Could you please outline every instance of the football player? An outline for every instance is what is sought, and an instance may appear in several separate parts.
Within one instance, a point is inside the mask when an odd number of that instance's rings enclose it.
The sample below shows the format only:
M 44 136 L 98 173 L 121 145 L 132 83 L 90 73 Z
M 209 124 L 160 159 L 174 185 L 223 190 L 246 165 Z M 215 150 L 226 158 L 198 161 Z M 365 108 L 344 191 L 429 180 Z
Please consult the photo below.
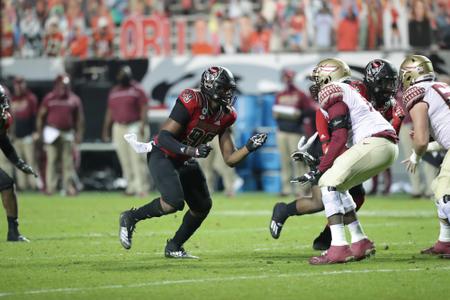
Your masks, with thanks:
M 394 128 L 398 135 L 404 115 L 402 108 L 394 99 L 397 83 L 397 72 L 394 66 L 390 62 L 380 59 L 375 59 L 368 63 L 365 69 L 364 78 L 364 82 L 357 80 L 346 80 L 343 82 L 347 83 L 357 90 L 364 98 L 369 99 L 372 104 Z M 272 218 L 270 225 L 270 231 L 273 238 L 279 238 L 282 227 L 289 216 L 296 215 L 310 214 L 324 209 L 317 186 L 314 190 L 313 197 L 308 197 L 300 198 L 288 204 L 284 203 L 278 203 L 274 206 Z M 322 145 L 322 152 L 327 153 L 331 136 L 329 121 L 321 110 L 316 111 L 316 126 L 319 138 Z M 326 250 L 330 247 L 331 241 L 331 232 L 328 224 L 313 243 L 314 250 Z M 365 191 L 361 183 L 351 188 L 349 192 L 356 204 L 356 212 L 362 206 L 365 200 Z M 293 160 L 306 160 L 312 169 L 317 169 L 317 165 L 319 164 L 318 155 L 309 156 L 308 153 L 301 153 L 308 150 L 306 149 L 293 153 Z M 345 147 L 343 151 L 348 150 Z
M 348 84 L 344 83 L 351 75 L 348 65 L 339 59 L 324 59 L 313 69 L 312 78 L 314 82 L 313 89 L 317 93 L 322 112 L 329 121 L 329 128 L 332 133 L 328 149 L 316 170 L 311 171 L 297 180 L 302 183 L 308 182 L 318 183 L 325 212 L 330 228 L 332 238 L 331 245 L 327 252 L 310 259 L 310 263 L 314 265 L 346 262 L 354 259 L 359 260 L 375 253 L 375 246 L 364 233 L 355 211 L 356 205 L 347 189 L 357 185 L 387 168 L 392 164 L 398 155 L 397 136 L 394 129 L 373 107 L 370 103 Z M 352 237 L 350 247 L 345 237 L 344 220 L 348 227 Z M 346 144 L 349 134 L 354 146 L 345 151 Z
M 4 170 L 0 168 L 0 191 L 3 204 L 7 217 L 8 228 L 7 241 L 14 242 L 28 242 L 29 240 L 20 234 L 18 228 L 18 214 L 17 195 L 15 191 L 14 181 Z M 23 172 L 27 174 L 32 174 L 36 177 L 38 176 L 33 169 L 20 158 L 18 156 L 10 140 L 7 135 L 7 131 L 12 122 L 12 118 L 9 112 L 9 102 L 7 93 L 4 87 L 0 85 L 0 147 L 3 152 L 10 162 Z
M 447 151 L 438 176 L 435 179 L 432 184 L 432 188 L 434 193 L 440 225 L 440 233 L 437 242 L 431 247 L 420 252 L 423 254 L 429 254 L 440 255 L 441 257 L 450 258 L 450 150 L 450 106 L 450 87 L 445 83 L 435 81 L 435 75 L 431 61 L 427 57 L 419 55 L 409 55 L 402 63 L 400 67 L 399 76 L 403 91 L 403 101 L 411 117 L 414 126 L 413 143 L 413 152 L 410 158 L 403 161 L 406 165 L 408 171 L 414 173 L 419 162 L 429 146 L 429 140 L 430 134 L 439 145 Z
M 204 175 L 195 159 L 207 157 L 211 149 L 208 144 L 215 136 L 219 136 L 220 149 L 224 160 L 228 166 L 233 167 L 242 160 L 251 152 L 265 144 L 267 134 L 255 134 L 248 141 L 245 146 L 237 150 L 232 139 L 230 128 L 237 116 L 233 107 L 234 95 L 236 84 L 232 73 L 224 67 L 214 66 L 204 71 L 201 77 L 200 90 L 194 89 L 186 89 L 180 94 L 172 111 L 153 142 L 153 147 L 147 158 L 150 171 L 161 196 L 149 203 L 139 208 L 125 211 L 120 215 L 120 242 L 125 249 L 131 249 L 133 231 L 137 223 L 142 220 L 161 216 L 184 210 L 185 200 L 190 209 L 184 215 L 181 225 L 172 239 L 168 240 L 165 249 L 165 256 L 169 258 L 197 258 L 185 252 L 183 245 L 194 233 L 200 226 L 210 211 L 212 203 Z

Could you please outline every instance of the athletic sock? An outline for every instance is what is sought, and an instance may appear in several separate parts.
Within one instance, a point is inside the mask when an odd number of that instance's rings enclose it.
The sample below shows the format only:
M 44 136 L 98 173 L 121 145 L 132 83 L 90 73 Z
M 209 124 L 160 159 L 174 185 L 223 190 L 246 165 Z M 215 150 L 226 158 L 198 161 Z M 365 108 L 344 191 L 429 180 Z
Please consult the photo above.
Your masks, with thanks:
M 18 226 L 18 222 L 17 219 L 19 218 L 15 217 L 7 217 L 8 229 L 10 231 L 17 230 Z
M 334 246 L 339 246 L 348 245 L 347 241 L 346 241 L 344 225 L 342 224 L 334 224 L 336 225 L 331 225 L 329 226 L 331 231 L 332 238 L 331 245 Z
M 174 236 L 172 240 L 176 245 L 181 246 L 193 235 L 195 231 L 199 228 L 206 216 L 204 217 L 193 216 L 189 210 L 184 215 L 182 223 L 177 231 Z
M 287 207 L 287 212 L 288 216 L 290 216 L 299 215 L 299 214 L 296 207 L 296 202 L 297 202 L 295 199 L 294 201 L 288 204 L 287 203 L 286 209 Z
M 132 215 L 136 222 L 149 218 L 155 217 L 159 217 L 165 214 L 163 211 L 162 206 L 161 208 L 160 198 L 155 199 L 149 203 L 135 210 L 132 210 Z
M 444 224 L 443 222 L 439 222 L 440 224 L 440 228 L 439 241 L 444 242 L 450 242 L 450 225 Z
M 367 238 L 367 237 L 364 232 L 360 223 L 358 220 L 357 220 L 347 225 L 349 229 L 351 236 L 351 242 L 354 243 Z

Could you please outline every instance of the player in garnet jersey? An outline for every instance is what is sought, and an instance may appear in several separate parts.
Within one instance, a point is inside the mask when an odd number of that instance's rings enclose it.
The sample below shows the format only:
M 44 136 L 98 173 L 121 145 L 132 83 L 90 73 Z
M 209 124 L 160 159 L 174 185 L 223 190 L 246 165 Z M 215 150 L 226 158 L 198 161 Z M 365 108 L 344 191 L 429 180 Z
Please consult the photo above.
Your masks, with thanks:
M 120 217 L 120 242 L 125 249 L 131 249 L 132 237 L 137 222 L 145 219 L 162 216 L 183 210 L 186 201 L 189 209 L 185 214 L 181 225 L 172 239 L 168 240 L 165 249 L 165 256 L 171 258 L 197 258 L 185 252 L 183 245 L 194 233 L 200 226 L 212 207 L 212 202 L 204 175 L 195 159 L 207 157 L 211 149 L 207 144 L 218 134 L 220 147 L 224 161 L 228 166 L 233 167 L 242 160 L 251 152 L 262 146 L 267 138 L 267 134 L 256 134 L 249 139 L 245 146 L 237 150 L 234 144 L 229 127 L 233 124 L 237 116 L 233 106 L 234 93 L 236 85 L 233 75 L 229 70 L 223 67 L 214 66 L 204 71 L 201 77 L 201 89 L 186 89 L 180 94 L 170 115 L 153 142 L 154 146 L 147 157 L 148 165 L 156 186 L 162 195 L 149 203 L 137 209 L 133 209 L 123 212 Z
M 369 100 L 373 105 L 383 116 L 386 120 L 390 122 L 398 134 L 404 116 L 404 112 L 399 104 L 394 101 L 393 96 L 396 91 L 397 74 L 394 67 L 387 60 L 375 59 L 367 64 L 364 75 L 364 82 L 357 80 L 345 80 L 344 82 L 348 84 L 358 91 L 364 98 Z M 282 203 L 277 203 L 273 210 L 273 215 L 270 227 L 270 232 L 275 239 L 279 238 L 283 224 L 289 216 L 308 214 L 323 210 L 324 208 L 321 200 L 309 197 L 300 198 L 288 204 Z M 316 110 L 316 126 L 319 139 L 322 145 L 322 154 L 327 153 L 332 134 L 328 118 L 324 114 L 321 110 Z M 328 224 L 313 243 L 314 250 L 326 250 L 330 247 L 331 241 L 331 232 Z M 361 183 L 351 188 L 349 192 L 356 204 L 356 211 L 358 211 L 365 201 L 365 191 Z M 293 160 L 306 160 L 312 169 L 316 169 L 320 161 L 317 157 L 321 155 L 320 153 L 307 153 L 313 156 L 308 158 L 302 151 L 298 151 L 293 154 Z

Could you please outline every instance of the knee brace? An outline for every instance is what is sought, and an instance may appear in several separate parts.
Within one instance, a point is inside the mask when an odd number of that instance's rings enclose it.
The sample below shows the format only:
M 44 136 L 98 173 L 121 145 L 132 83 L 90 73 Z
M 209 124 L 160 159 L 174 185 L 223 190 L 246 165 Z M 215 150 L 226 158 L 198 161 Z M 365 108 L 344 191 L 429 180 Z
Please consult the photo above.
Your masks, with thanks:
M 436 204 L 438 212 L 438 217 L 441 219 L 445 219 L 449 221 L 450 221 L 450 195 L 444 195 L 442 198 L 436 201 Z
M 342 204 L 344 208 L 345 213 L 347 213 L 356 209 L 356 204 L 353 199 L 351 195 L 347 190 L 346 192 L 342 192 L 340 193 Z
M 334 187 L 322 187 L 321 190 L 322 196 L 322 200 L 325 210 L 325 214 L 327 218 L 333 215 L 338 214 L 345 214 L 344 206 L 343 206 L 340 195 L 341 193 L 337 191 Z

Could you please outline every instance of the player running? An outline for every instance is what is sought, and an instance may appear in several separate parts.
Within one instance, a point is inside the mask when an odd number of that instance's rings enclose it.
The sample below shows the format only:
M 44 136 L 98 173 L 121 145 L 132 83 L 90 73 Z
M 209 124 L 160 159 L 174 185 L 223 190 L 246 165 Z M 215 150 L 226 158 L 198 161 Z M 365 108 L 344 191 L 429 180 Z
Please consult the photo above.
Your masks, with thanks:
M 15 191 L 14 181 L 4 170 L 0 168 L 0 188 L 2 201 L 7 217 L 8 228 L 7 241 L 12 242 L 29 242 L 28 239 L 20 234 L 18 228 L 18 214 L 17 195 Z M 0 85 L 0 147 L 3 152 L 10 162 L 23 172 L 27 174 L 33 174 L 36 178 L 37 175 L 32 168 L 21 159 L 18 156 L 10 140 L 7 135 L 7 130 L 12 123 L 12 118 L 8 110 L 9 108 L 9 103 L 7 94 L 3 86 Z
M 430 134 L 437 143 L 447 151 L 439 173 L 433 182 L 432 187 L 436 201 L 438 216 L 440 223 L 440 233 L 437 242 L 431 247 L 420 252 L 423 254 L 428 254 L 439 255 L 445 258 L 450 258 L 450 151 L 448 151 L 450 147 L 450 87 L 445 83 L 435 81 L 435 75 L 431 61 L 427 57 L 419 55 L 410 55 L 405 59 L 401 65 L 399 75 L 400 81 L 404 92 L 403 99 L 405 106 L 411 116 L 414 127 L 413 142 L 413 152 L 410 158 L 405 161 L 408 171 L 414 173 L 421 158 L 427 150 Z
M 137 209 L 133 209 L 123 212 L 120 217 L 120 242 L 125 249 L 131 249 L 132 237 L 137 222 L 150 218 L 158 217 L 183 210 L 186 201 L 189 209 L 185 214 L 181 225 L 172 239 L 168 240 L 165 249 L 165 256 L 169 258 L 197 258 L 185 252 L 183 245 L 194 233 L 200 226 L 213 206 L 204 175 L 197 162 L 193 158 L 202 158 L 207 157 L 211 149 L 207 144 L 218 134 L 222 157 L 228 166 L 233 167 L 242 160 L 251 152 L 265 144 L 267 134 L 256 134 L 249 139 L 245 146 L 237 150 L 232 139 L 232 135 L 229 128 L 236 119 L 237 115 L 233 107 L 234 93 L 236 85 L 233 75 L 229 70 L 223 67 L 215 66 L 204 71 L 201 77 L 200 90 L 194 89 L 186 89 L 180 94 L 170 115 L 153 142 L 154 146 L 147 158 L 150 171 L 161 196 L 149 203 Z
M 386 120 L 390 122 L 398 135 L 404 117 L 404 113 L 401 107 L 394 99 L 397 83 L 397 71 L 393 65 L 388 61 L 381 59 L 375 59 L 368 63 L 365 68 L 364 77 L 364 83 L 358 80 L 344 80 L 350 85 L 358 91 L 364 98 L 369 99 L 372 104 L 383 116 Z M 289 216 L 298 215 L 311 214 L 320 211 L 324 209 L 319 188 L 315 186 L 313 196 L 300 198 L 288 204 L 284 203 L 278 203 L 274 206 L 272 218 L 270 226 L 270 231 L 273 238 L 277 238 L 280 236 L 282 227 Z M 331 136 L 329 120 L 320 109 L 316 113 L 316 126 L 323 153 L 327 153 Z M 313 243 L 314 250 L 326 250 L 330 247 L 331 241 L 331 234 L 330 227 L 327 225 Z M 311 168 L 315 170 L 320 162 L 316 157 L 320 156 L 315 153 L 311 157 L 307 148 L 294 152 L 293 160 L 306 160 L 309 164 Z M 356 211 L 358 211 L 365 201 L 365 192 L 362 183 L 351 188 L 349 192 L 356 204 Z M 348 150 L 345 147 L 343 151 Z
M 356 205 L 347 189 L 359 184 L 389 167 L 395 160 L 398 154 L 397 137 L 394 129 L 354 88 L 343 82 L 351 76 L 349 66 L 339 59 L 324 59 L 313 70 L 312 77 L 322 111 L 329 120 L 329 126 L 332 133 L 329 148 L 318 166 L 317 170 L 313 170 L 299 178 L 299 182 L 319 183 L 321 197 L 330 228 L 332 238 L 331 245 L 327 252 L 319 256 L 313 257 L 309 260 L 312 265 L 322 264 L 341 263 L 355 259 L 360 260 L 374 253 L 375 249 L 374 245 L 365 235 L 359 222 L 355 211 Z M 350 247 L 346 241 L 344 226 L 344 218 L 352 237 Z M 354 145 L 344 152 L 349 133 Z

